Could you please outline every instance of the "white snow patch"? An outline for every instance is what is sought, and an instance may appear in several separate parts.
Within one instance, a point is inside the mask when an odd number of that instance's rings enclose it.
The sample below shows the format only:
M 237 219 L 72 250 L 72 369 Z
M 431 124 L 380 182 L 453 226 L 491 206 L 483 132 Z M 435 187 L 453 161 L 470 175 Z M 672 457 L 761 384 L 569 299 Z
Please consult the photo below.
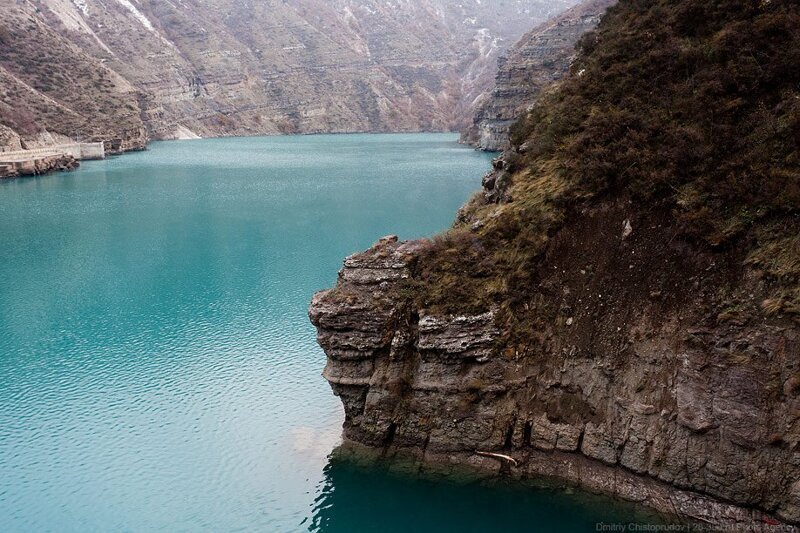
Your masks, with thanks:
M 150 31 L 155 33 L 155 29 L 152 24 L 146 16 L 142 13 L 128 0 L 116 0 L 124 7 L 143 25 Z
M 83 16 L 88 16 L 89 12 L 88 7 L 86 0 L 73 0 L 74 5 L 85 15 Z

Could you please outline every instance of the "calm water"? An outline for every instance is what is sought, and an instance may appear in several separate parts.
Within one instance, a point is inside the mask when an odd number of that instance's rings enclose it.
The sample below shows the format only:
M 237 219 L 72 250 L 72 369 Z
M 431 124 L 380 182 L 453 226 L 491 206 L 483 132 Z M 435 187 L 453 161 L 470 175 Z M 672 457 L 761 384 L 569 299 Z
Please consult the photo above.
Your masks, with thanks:
M 488 157 L 458 146 L 451 135 L 359 135 L 205 140 L 153 144 L 150 151 L 87 164 L 74 173 L 0 182 L 0 531 L 303 531 L 462 531 L 592 529 L 597 520 L 629 519 L 632 510 L 575 494 L 408 478 L 379 468 L 363 469 L 327 459 L 339 441 L 342 409 L 319 374 L 325 362 L 305 313 L 312 293 L 333 283 L 343 257 L 392 232 L 406 238 L 429 235 L 447 226 L 489 165 Z

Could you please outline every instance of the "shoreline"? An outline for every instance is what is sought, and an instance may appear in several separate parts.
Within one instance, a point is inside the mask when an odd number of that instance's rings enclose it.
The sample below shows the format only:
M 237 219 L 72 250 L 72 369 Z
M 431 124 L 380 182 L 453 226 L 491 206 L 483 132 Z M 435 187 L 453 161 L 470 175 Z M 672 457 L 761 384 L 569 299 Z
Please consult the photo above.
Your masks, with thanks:
M 758 447 L 757 435 L 741 434 L 729 419 L 721 418 L 722 435 L 691 424 L 699 401 L 686 392 L 686 378 L 644 379 L 637 374 L 608 373 L 615 351 L 590 358 L 576 354 L 580 338 L 555 330 L 566 342 L 545 352 L 553 357 L 527 357 L 518 351 L 497 351 L 494 344 L 500 335 L 492 313 L 436 316 L 405 301 L 404 281 L 415 275 L 416 260 L 425 252 L 425 241 L 404 241 L 389 235 L 366 251 L 347 257 L 334 288 L 314 295 L 308 316 L 317 329 L 317 340 L 328 358 L 324 375 L 345 407 L 345 438 L 385 450 L 385 455 L 409 451 L 423 461 L 469 466 L 519 478 L 552 476 L 593 491 L 614 495 L 710 527 L 740 530 L 780 526 L 797 532 L 794 480 L 784 480 L 793 460 L 782 448 Z M 689 351 L 684 359 L 662 357 L 641 340 L 643 365 L 651 365 L 650 376 L 677 375 L 686 359 L 710 369 L 717 352 Z M 584 226 L 579 224 L 563 237 L 543 269 L 557 277 L 568 271 L 562 257 L 570 258 Z M 599 243 L 621 238 L 610 221 L 625 219 L 608 208 L 593 218 L 590 213 L 576 220 L 612 228 L 598 238 Z M 767 351 L 772 345 L 797 339 L 776 325 L 748 342 Z M 664 241 L 656 231 L 645 237 L 640 231 L 636 256 L 651 261 L 646 243 Z M 680 329 L 665 329 L 654 332 L 654 343 L 683 334 Z M 719 330 L 716 339 L 744 338 L 740 330 Z M 734 383 L 717 389 L 720 395 L 742 394 Z M 699 375 L 692 384 L 700 391 L 710 387 Z M 584 278 L 576 276 L 570 290 L 579 290 Z M 617 272 L 613 264 L 598 276 Z M 639 330 L 649 330 L 651 322 L 643 322 Z M 613 316 L 619 311 L 612 307 L 605 312 Z
M 33 177 L 63 171 L 68 172 L 78 168 L 80 164 L 77 159 L 69 155 L 64 154 L 35 155 L 29 159 L 13 161 L 0 161 L 0 180 L 9 180 L 18 178 Z
M 657 480 L 640 476 L 621 468 L 609 466 L 580 454 L 555 450 L 550 452 L 533 449 L 513 451 L 513 458 L 517 466 L 500 459 L 463 451 L 435 452 L 415 448 L 391 446 L 383 449 L 368 446 L 343 436 L 342 443 L 332 452 L 332 457 L 358 465 L 373 467 L 386 461 L 390 471 L 457 480 L 467 478 L 479 480 L 492 479 L 513 481 L 524 485 L 532 484 L 553 490 L 574 489 L 639 507 L 642 512 L 651 514 L 653 519 L 666 526 L 685 526 L 692 530 L 769 531 L 784 531 L 799 532 L 800 528 L 784 522 L 771 515 L 756 509 L 744 507 L 689 490 L 683 490 Z
M 119 151 L 108 150 L 103 158 L 121 156 L 130 153 L 147 151 L 151 142 L 174 142 L 197 141 L 211 139 L 234 139 L 296 137 L 329 136 L 368 135 L 407 135 L 428 134 L 459 135 L 459 131 L 418 130 L 420 131 L 379 131 L 313 132 L 285 134 L 281 133 L 272 134 L 266 133 L 261 133 L 250 135 L 220 135 L 187 139 L 176 138 L 166 139 L 150 139 L 142 146 L 131 147 L 130 149 Z M 41 176 L 61 172 L 69 172 L 80 167 L 80 159 L 50 155 L 24 161 L 27 165 L 20 165 L 21 162 L 7 163 L 0 161 L 0 180 L 8 180 Z M 461 142 L 457 139 L 456 144 L 469 148 L 475 148 Z M 39 150 L 46 147 L 38 147 L 29 151 Z M 59 159 L 55 162 L 49 161 L 55 158 Z M 38 163 L 47 160 L 45 164 Z M 0 152 L 1 159 L 4 152 Z M 12 171 L 11 166 L 16 167 Z

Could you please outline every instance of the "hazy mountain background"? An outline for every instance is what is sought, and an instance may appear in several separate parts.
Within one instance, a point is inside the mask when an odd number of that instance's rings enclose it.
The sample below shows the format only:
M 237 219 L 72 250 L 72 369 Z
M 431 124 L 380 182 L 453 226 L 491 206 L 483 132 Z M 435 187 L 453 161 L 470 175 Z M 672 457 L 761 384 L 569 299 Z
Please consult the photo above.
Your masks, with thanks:
M 9 146 L 47 144 L 64 136 L 116 140 L 122 149 L 139 147 L 146 137 L 160 139 L 201 136 L 325 132 L 458 130 L 470 121 L 474 103 L 492 87 L 498 57 L 525 32 L 574 4 L 576 0 L 325 0 L 0 0 L 4 15 L 0 22 L 0 143 Z

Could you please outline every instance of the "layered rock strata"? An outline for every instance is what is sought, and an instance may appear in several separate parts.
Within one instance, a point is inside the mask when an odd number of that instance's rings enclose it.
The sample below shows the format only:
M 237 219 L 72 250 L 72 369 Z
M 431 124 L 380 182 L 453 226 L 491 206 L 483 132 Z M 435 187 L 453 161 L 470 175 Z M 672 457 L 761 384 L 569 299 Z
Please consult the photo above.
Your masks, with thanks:
M 567 73 L 575 53 L 575 45 L 583 35 L 596 27 L 607 8 L 614 4 L 616 0 L 589 0 L 544 23 L 525 35 L 499 60 L 494 89 L 477 106 L 472 123 L 463 131 L 461 142 L 486 151 L 502 151 L 509 147 L 509 135 L 511 126 L 538 98 L 545 91 L 551 87 Z
M 416 264 L 430 241 L 398 242 L 395 237 L 385 238 L 368 251 L 347 258 L 335 288 L 315 295 L 309 312 L 328 360 L 324 375 L 345 406 L 345 438 L 392 453 L 408 449 L 425 459 L 496 469 L 518 476 L 546 474 L 652 506 L 664 512 L 698 522 L 739 527 L 800 521 L 800 326 L 787 318 L 745 320 L 735 310 L 715 316 L 712 311 L 722 289 L 734 283 L 749 306 L 757 307 L 766 295 L 762 282 L 724 252 L 714 253 L 674 236 L 665 222 L 669 213 L 639 208 L 625 202 L 581 212 L 554 236 L 540 268 L 540 287 L 529 306 L 542 309 L 538 330 L 525 342 L 506 340 L 494 312 L 470 316 L 436 316 L 412 304 L 405 292 L 418 274 Z M 503 160 L 484 182 L 483 202 L 502 202 Z M 510 458 L 493 460 L 486 451 Z
M 528 29 L 574 4 L 574 0 L 521 0 L 510 3 L 440 0 L 405 2 L 365 0 L 308 0 L 245 2 L 227 0 L 170 2 L 105 0 L 31 0 L 25 3 L 36 8 L 38 19 L 122 77 L 139 92 L 138 105 L 149 136 L 158 139 L 289 133 L 392 131 L 453 131 L 464 125 L 475 99 L 490 87 L 498 55 Z

